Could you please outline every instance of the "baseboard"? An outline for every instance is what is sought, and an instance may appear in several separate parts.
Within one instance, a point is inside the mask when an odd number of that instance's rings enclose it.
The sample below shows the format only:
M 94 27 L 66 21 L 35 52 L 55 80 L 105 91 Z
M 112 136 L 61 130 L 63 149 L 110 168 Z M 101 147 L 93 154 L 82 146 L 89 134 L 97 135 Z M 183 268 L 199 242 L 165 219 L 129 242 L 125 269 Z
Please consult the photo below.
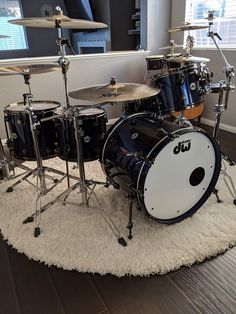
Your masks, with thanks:
M 233 133 L 236 133 L 236 127 L 232 126 L 222 123 L 220 125 L 220 129 Z M 214 127 L 215 121 L 205 118 L 202 117 L 201 120 L 202 123 L 210 126 Z

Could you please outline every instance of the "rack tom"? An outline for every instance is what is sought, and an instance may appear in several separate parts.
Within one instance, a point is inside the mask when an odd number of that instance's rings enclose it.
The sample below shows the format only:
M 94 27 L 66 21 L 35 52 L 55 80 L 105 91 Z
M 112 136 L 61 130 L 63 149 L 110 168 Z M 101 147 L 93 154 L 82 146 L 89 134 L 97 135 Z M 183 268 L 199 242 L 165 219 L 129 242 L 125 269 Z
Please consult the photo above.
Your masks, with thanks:
M 77 115 L 76 119 L 79 119 L 79 123 L 81 130 L 82 135 L 81 137 L 83 152 L 83 157 L 84 161 L 91 161 L 96 160 L 99 158 L 103 143 L 106 133 L 106 127 L 107 117 L 104 109 L 99 108 L 95 108 L 81 109 L 77 108 L 76 116 Z M 58 156 L 64 160 L 76 162 L 77 160 L 76 139 L 75 135 L 74 122 L 72 117 L 68 117 L 64 116 L 57 118 L 56 119 L 58 142 Z M 57 109 L 56 114 L 63 114 L 62 109 Z
M 21 160 L 36 160 L 36 155 L 33 141 L 28 109 L 22 101 L 17 103 L 11 104 L 5 107 L 4 115 L 6 130 L 8 137 L 8 145 L 14 157 Z M 37 135 L 40 152 L 42 159 L 46 159 L 54 157 L 57 155 L 56 151 L 57 147 L 56 132 L 55 125 L 53 120 L 48 120 L 42 123 L 40 119 L 53 117 L 55 109 L 59 107 L 60 103 L 53 101 L 40 101 L 31 101 L 33 118 L 37 128 Z

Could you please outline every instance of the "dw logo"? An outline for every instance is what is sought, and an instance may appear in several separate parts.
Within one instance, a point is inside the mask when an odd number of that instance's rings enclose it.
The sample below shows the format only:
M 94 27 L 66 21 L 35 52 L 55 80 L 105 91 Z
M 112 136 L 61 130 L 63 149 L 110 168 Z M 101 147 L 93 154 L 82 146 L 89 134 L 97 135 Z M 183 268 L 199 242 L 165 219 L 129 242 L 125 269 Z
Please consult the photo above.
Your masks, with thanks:
M 177 146 L 176 145 L 173 151 L 175 155 L 176 153 L 176 155 L 180 153 L 181 152 L 185 152 L 190 150 L 191 146 L 191 140 L 187 140 L 185 141 L 179 142 Z

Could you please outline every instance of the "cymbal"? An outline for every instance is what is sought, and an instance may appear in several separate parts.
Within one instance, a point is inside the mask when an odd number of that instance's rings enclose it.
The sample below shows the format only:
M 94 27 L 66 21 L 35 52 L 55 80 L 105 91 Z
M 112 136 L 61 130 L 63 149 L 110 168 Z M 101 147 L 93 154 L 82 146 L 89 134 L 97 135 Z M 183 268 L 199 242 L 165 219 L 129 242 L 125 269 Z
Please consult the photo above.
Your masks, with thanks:
M 171 57 L 167 60 L 175 61 L 173 62 L 178 62 L 182 63 L 181 62 L 185 63 L 189 62 L 198 63 L 206 63 L 210 61 L 210 59 L 201 57 L 191 56 L 193 55 L 189 56 L 181 56 L 183 55 L 175 57 Z
M 183 48 L 183 45 L 175 44 L 171 45 L 170 45 L 159 48 L 161 50 L 169 49 L 176 48 L 181 48 L 179 47 Z
M 53 70 L 59 69 L 59 66 L 56 64 L 33 64 L 29 65 L 15 66 L 4 67 L 0 67 L 0 75 L 25 75 L 40 74 L 55 71 Z
M 85 100 L 95 102 L 100 104 L 102 103 L 117 102 L 121 102 L 141 99 L 150 97 L 156 95 L 161 91 L 159 89 L 155 89 L 147 86 L 143 84 L 129 83 L 118 83 L 114 85 L 110 84 L 107 85 L 101 84 L 79 89 L 69 92 L 69 96 L 76 99 Z
M 196 30 L 208 28 L 210 26 L 202 25 L 196 25 L 186 24 L 186 25 L 174 27 L 167 30 L 169 32 L 185 31 Z
M 24 26 L 28 27 L 49 28 L 55 28 L 56 21 L 58 21 L 60 26 L 60 28 L 67 29 L 97 29 L 104 28 L 108 27 L 108 25 L 103 23 L 86 20 L 80 19 L 72 19 L 62 14 L 55 14 L 57 15 L 42 17 L 32 17 L 19 19 L 9 20 L 10 23 Z

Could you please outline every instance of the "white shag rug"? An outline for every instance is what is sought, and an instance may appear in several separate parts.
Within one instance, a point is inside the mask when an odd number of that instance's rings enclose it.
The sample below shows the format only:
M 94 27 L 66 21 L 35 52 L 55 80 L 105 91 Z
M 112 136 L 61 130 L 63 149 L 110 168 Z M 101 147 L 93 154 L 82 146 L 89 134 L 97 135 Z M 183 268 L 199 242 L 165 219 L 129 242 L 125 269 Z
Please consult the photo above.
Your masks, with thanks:
M 236 208 L 221 175 L 217 185 L 223 204 L 218 204 L 214 195 L 191 217 L 179 223 L 172 225 L 163 225 L 147 217 L 144 212 L 134 209 L 133 221 L 134 221 L 133 240 L 127 240 L 128 202 L 124 197 L 122 192 L 101 186 L 96 189 L 97 194 L 106 211 L 111 217 L 128 243 L 127 248 L 119 245 L 116 238 L 111 231 L 97 207 L 88 208 L 57 203 L 41 215 L 41 235 L 37 238 L 33 237 L 34 224 L 21 224 L 24 219 L 35 210 L 36 192 L 26 181 L 16 187 L 12 193 L 6 193 L 6 188 L 15 182 L 13 181 L 0 183 L 0 228 L 4 238 L 19 252 L 26 254 L 29 258 L 43 262 L 48 265 L 55 265 L 67 270 L 77 270 L 81 272 L 85 272 L 105 274 L 110 273 L 120 277 L 125 275 L 144 276 L 152 274 L 163 274 L 179 268 L 183 265 L 190 265 L 216 255 L 235 245 L 236 241 Z M 105 179 L 98 161 L 86 163 L 87 178 Z M 66 179 L 60 184 L 43 198 L 43 204 L 52 199 L 66 188 Z M 58 158 L 45 161 L 44 165 L 64 170 L 66 164 Z M 76 190 L 68 200 L 78 203 L 81 201 L 81 197 Z M 236 167 L 228 167 L 228 172 L 236 181 Z M 35 166 L 34 162 L 25 163 L 31 167 Z M 72 171 L 77 175 L 77 170 Z

